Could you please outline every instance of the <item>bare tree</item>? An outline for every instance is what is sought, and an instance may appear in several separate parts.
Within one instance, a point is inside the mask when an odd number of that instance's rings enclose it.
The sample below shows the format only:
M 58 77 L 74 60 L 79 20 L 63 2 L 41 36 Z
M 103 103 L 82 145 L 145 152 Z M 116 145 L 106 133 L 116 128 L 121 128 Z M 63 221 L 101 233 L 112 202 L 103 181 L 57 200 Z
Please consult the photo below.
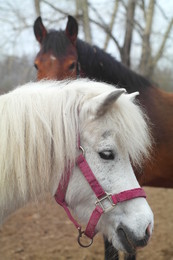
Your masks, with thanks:
M 82 21 L 83 27 L 85 38 L 86 41 L 91 44 L 92 43 L 92 39 L 91 32 L 89 16 L 88 11 L 88 1 L 86 0 L 76 0 L 76 14 L 78 18 L 79 16 Z
M 113 11 L 111 18 L 110 23 L 108 27 L 110 32 L 114 31 L 113 30 L 113 28 L 116 16 L 118 11 L 119 3 L 120 1 L 118 0 L 116 2 L 115 0 Z M 106 50 L 108 46 L 108 44 L 111 38 L 111 35 L 107 33 L 106 35 L 106 39 L 104 45 L 104 50 Z
M 130 54 L 132 42 L 132 36 L 134 28 L 134 18 L 136 3 L 138 1 L 134 0 L 129 0 L 128 3 L 126 13 L 126 25 L 125 32 L 124 43 L 121 50 L 121 57 L 123 64 L 124 64 L 129 67 L 130 67 L 131 63 L 130 58 Z
M 142 53 L 140 61 L 139 70 L 141 74 L 149 78 L 153 77 L 152 76 L 157 63 L 162 56 L 164 49 L 166 43 L 173 25 L 173 17 L 170 22 L 168 22 L 167 28 L 161 40 L 161 42 L 155 55 L 153 55 L 152 50 L 151 42 L 152 28 L 154 16 L 154 11 L 156 7 L 156 1 L 154 0 L 150 0 L 149 5 L 147 11 L 144 10 L 146 19 L 145 24 L 145 28 L 143 32 L 142 39 Z
M 165 55 L 165 47 L 170 36 L 173 25 L 173 18 L 167 17 L 167 15 L 160 5 L 158 0 L 149 0 L 148 2 L 145 0 L 115 0 L 112 4 L 112 11 L 109 18 L 109 23 L 105 22 L 105 17 L 102 13 L 102 10 L 90 0 L 71 0 L 71 5 L 66 8 L 67 3 L 65 0 L 60 3 L 64 4 L 60 6 L 57 1 L 43 0 L 33 0 L 33 5 L 34 11 L 37 16 L 41 16 L 41 11 L 45 10 L 45 5 L 50 11 L 50 16 L 48 13 L 44 13 L 44 19 L 50 24 L 56 24 L 58 29 L 57 23 L 62 20 L 70 14 L 76 17 L 82 26 L 84 33 L 85 41 L 93 45 L 92 33 L 93 24 L 98 26 L 98 32 L 102 33 L 103 37 L 103 45 L 99 46 L 107 50 L 110 42 L 114 43 L 115 48 L 119 51 L 121 61 L 128 67 L 133 67 L 132 56 L 132 51 L 134 47 L 134 36 L 138 35 L 138 44 L 140 41 L 141 49 L 141 57 L 138 56 L 139 61 L 139 72 L 146 77 L 151 78 L 157 65 L 159 60 Z M 1 36 L 0 47 L 1 51 L 5 47 L 11 44 L 11 48 L 14 46 L 20 35 L 25 30 L 30 29 L 33 24 L 30 18 L 27 13 L 23 14 L 22 10 L 14 4 L 12 0 L 8 0 L 0 4 L 0 28 L 3 21 L 8 25 L 8 31 L 7 38 Z M 155 30 L 155 13 L 159 10 L 160 14 L 167 23 L 164 34 L 159 36 L 160 38 L 157 49 L 153 50 L 153 45 L 152 41 Z M 124 31 L 123 38 L 119 39 L 117 35 L 117 31 Z M 137 16 L 139 10 L 142 11 L 143 16 L 139 20 Z M 5 13 L 11 14 L 6 17 Z M 28 14 L 31 15 L 32 9 Z M 55 16 L 56 14 L 56 22 L 55 20 Z M 114 28 L 116 25 L 116 31 Z M 112 52 L 116 52 L 113 49 Z
M 156 54 L 152 59 L 152 60 L 150 68 L 152 67 L 152 71 L 153 69 L 154 68 L 161 57 L 163 53 L 166 42 L 169 36 L 170 32 L 173 27 L 173 17 L 169 23 L 168 22 L 167 28 L 164 34 L 163 38 Z
M 36 11 L 37 16 L 41 16 L 41 12 L 40 5 L 41 0 L 34 0 L 35 11 Z
M 146 14 L 145 28 L 142 37 L 142 53 L 139 68 L 141 74 L 147 76 L 148 76 L 149 72 L 149 68 L 148 66 L 151 61 L 150 60 L 151 56 L 151 52 L 150 39 L 152 30 L 153 18 L 154 11 L 155 5 L 155 0 L 150 0 L 148 8 Z

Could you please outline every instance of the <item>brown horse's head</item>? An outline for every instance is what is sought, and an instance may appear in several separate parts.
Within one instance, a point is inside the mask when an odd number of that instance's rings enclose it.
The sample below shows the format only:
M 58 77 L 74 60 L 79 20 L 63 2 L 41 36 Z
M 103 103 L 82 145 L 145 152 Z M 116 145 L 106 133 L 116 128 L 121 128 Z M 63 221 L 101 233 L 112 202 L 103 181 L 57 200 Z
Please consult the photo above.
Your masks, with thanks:
M 78 31 L 78 25 L 76 21 L 72 16 L 68 16 L 68 20 L 67 25 L 65 31 L 57 31 L 53 30 L 48 32 L 42 22 L 41 16 L 37 18 L 34 24 L 34 33 L 37 40 L 40 44 L 40 50 L 35 59 L 34 64 L 37 70 L 37 80 L 46 79 L 51 79 L 60 80 L 68 78 L 76 78 L 78 71 L 78 58 L 76 48 L 76 43 Z

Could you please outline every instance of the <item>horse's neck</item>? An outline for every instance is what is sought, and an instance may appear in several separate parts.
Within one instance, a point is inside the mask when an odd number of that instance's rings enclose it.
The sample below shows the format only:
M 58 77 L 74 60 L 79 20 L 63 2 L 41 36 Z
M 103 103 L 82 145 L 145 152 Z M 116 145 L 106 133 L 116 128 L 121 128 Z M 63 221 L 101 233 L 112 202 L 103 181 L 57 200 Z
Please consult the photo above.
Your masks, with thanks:
M 136 91 L 140 91 L 140 89 L 144 89 L 151 85 L 149 81 L 141 76 L 130 70 L 119 62 L 114 59 L 111 55 L 105 52 L 96 46 L 92 46 L 78 39 L 77 44 L 77 49 L 79 62 L 81 66 L 82 73 L 87 77 L 112 84 L 117 85 L 117 83 L 120 87 L 124 87 L 130 93 Z
M 140 178 L 140 184 L 148 186 L 162 187 L 173 188 L 173 162 L 172 158 L 173 150 L 173 124 L 172 115 L 171 111 L 173 111 L 173 93 L 168 93 L 161 90 L 157 88 L 151 87 L 153 88 L 148 88 L 148 91 L 142 93 L 139 98 L 151 122 L 152 134 L 154 138 L 154 142 L 151 161 L 145 165 L 142 176 Z

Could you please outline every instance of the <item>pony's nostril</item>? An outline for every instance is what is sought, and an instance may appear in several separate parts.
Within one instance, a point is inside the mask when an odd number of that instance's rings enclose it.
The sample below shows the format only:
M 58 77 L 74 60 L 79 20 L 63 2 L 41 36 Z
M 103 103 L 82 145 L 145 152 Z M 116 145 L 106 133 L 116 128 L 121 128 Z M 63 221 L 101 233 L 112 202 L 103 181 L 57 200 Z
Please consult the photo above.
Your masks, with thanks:
M 149 238 L 150 237 L 152 232 L 152 229 L 151 222 L 146 229 L 146 234 Z

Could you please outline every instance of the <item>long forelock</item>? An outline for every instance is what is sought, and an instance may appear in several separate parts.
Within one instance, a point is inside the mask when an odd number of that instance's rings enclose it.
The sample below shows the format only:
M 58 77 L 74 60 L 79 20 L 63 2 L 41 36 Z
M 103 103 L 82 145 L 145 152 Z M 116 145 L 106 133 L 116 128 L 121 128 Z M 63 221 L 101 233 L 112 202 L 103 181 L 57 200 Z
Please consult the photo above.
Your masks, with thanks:
M 42 52 L 45 53 L 51 52 L 55 57 L 60 57 L 66 54 L 67 49 L 70 44 L 70 42 L 66 35 L 64 31 L 58 31 L 52 30 L 50 31 L 49 31 L 42 44 Z
M 150 158 L 152 149 L 153 140 L 150 129 L 150 122 L 147 116 L 135 99 L 130 97 L 128 94 L 122 94 L 118 99 L 110 110 L 108 110 L 107 115 L 112 122 L 112 125 L 115 125 L 114 129 L 122 148 L 126 149 L 133 164 L 134 165 L 139 167 L 142 166 L 145 160 Z M 84 86 L 87 84 L 87 80 L 82 82 L 83 86 L 83 94 L 85 97 L 85 103 L 89 99 L 102 93 L 106 91 L 113 91 L 114 89 L 109 84 L 93 82 L 89 84 L 88 83 L 88 87 Z M 91 113 L 92 109 L 90 105 L 89 107 L 88 105 L 90 113 Z M 88 91 L 89 87 L 94 91 Z M 85 115 L 86 119 L 90 115 Z
M 128 95 L 122 95 L 115 104 L 115 109 L 112 109 L 111 114 L 112 119 L 115 123 L 116 129 L 115 131 L 121 146 L 124 149 L 126 149 L 133 164 L 135 166 L 139 167 L 143 165 L 144 160 L 149 159 L 151 154 L 152 146 L 152 138 L 150 128 L 150 123 L 148 118 L 139 105 L 135 104 L 135 102 L 129 99 Z

